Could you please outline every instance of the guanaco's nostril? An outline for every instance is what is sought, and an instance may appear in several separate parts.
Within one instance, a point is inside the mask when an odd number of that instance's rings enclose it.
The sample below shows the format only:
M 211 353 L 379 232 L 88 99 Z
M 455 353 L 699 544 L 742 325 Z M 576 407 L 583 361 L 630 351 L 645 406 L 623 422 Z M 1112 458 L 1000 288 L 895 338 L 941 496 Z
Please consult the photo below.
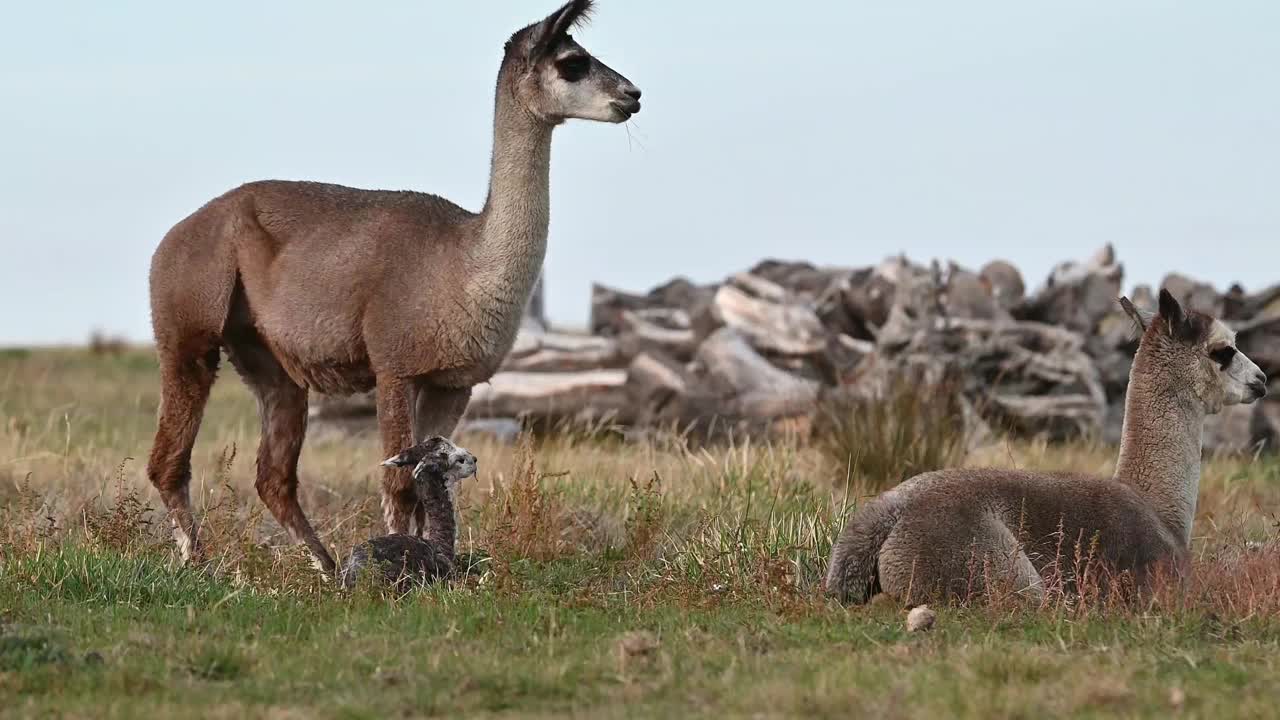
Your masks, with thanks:
M 1268 392 L 1267 381 L 1266 375 L 1262 372 L 1258 372 L 1253 380 L 1248 385 L 1251 390 L 1255 393 L 1258 399 L 1266 396 Z
M 641 90 L 633 86 L 628 87 L 624 88 L 623 93 L 627 95 L 633 99 L 638 100 L 641 98 L 642 94 Z

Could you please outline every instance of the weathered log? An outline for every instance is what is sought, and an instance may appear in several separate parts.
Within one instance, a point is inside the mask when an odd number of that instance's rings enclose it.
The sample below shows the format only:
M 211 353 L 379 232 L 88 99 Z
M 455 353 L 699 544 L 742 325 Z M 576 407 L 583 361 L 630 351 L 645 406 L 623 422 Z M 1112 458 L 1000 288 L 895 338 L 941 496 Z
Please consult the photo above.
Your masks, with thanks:
M 454 435 L 467 436 L 487 436 L 500 444 L 510 445 L 515 443 L 523 429 L 521 421 L 514 418 L 477 418 L 473 419 L 464 419 L 456 430 Z
M 643 353 L 634 358 L 629 366 L 626 387 L 627 395 L 640 422 L 644 424 L 653 425 L 674 421 L 682 424 L 687 419 L 683 417 L 682 400 L 690 394 L 690 385 L 687 374 L 682 366 L 654 355 Z
M 1047 282 L 1047 286 L 1070 285 L 1077 284 L 1087 276 L 1099 274 L 1110 274 L 1119 266 L 1114 248 L 1111 244 L 1107 243 L 1093 254 L 1090 258 L 1084 261 L 1078 261 L 1070 260 L 1059 263 L 1052 268 Z
M 828 333 L 811 308 L 789 301 L 784 289 L 760 278 L 734 277 L 732 284 L 725 284 L 716 292 L 712 306 L 712 314 L 719 323 L 737 331 L 759 350 L 784 355 L 809 355 L 821 352 L 827 343 Z
M 805 302 L 813 302 L 829 288 L 832 283 L 854 271 L 852 268 L 821 268 L 807 262 L 795 262 L 772 259 L 767 259 L 758 263 L 749 270 L 747 274 L 765 279 L 784 288 L 794 296 Z
M 517 344 L 508 355 L 502 366 L 503 370 L 522 372 L 546 371 L 555 372 L 625 367 L 627 361 L 617 340 L 611 338 L 555 332 L 535 333 L 522 332 L 517 338 Z
M 467 411 L 467 418 L 529 418 L 539 421 L 577 420 L 615 418 L 620 422 L 630 422 L 630 407 L 625 389 L 628 371 L 622 369 L 602 369 L 571 372 L 499 372 L 487 383 L 475 387 Z
M 650 308 L 676 308 L 690 311 L 708 301 L 716 288 L 697 284 L 684 277 L 677 277 L 650 290 L 647 296 Z
M 877 337 L 878 331 L 887 321 L 894 301 L 898 281 L 882 271 L 882 267 L 855 270 L 835 279 L 828 288 L 815 302 L 815 310 L 825 326 L 833 331 L 846 334 L 857 339 L 873 340 Z
M 876 271 L 894 283 L 893 299 L 884 324 L 875 331 L 875 338 L 880 348 L 891 354 L 902 350 L 922 328 L 932 328 L 945 314 L 943 307 L 943 289 L 941 269 L 935 261 L 929 269 L 902 260 L 883 263 Z
M 687 330 L 691 328 L 691 319 L 688 311 L 680 308 L 651 308 L 624 312 L 623 317 L 624 321 L 631 318 L 665 329 L 676 330 Z
M 831 412 L 842 412 L 876 403 L 893 402 L 906 387 L 935 406 L 929 410 L 956 416 L 963 425 L 963 434 L 971 448 L 987 442 L 992 430 L 967 396 L 963 368 L 952 358 L 925 354 L 895 356 L 891 359 L 878 352 L 867 355 L 846 384 L 823 388 L 815 420 L 817 425 L 830 428 Z
M 589 325 L 590 333 L 598 335 L 616 335 L 622 332 L 622 312 L 628 311 L 665 310 L 679 309 L 691 314 L 710 301 L 714 288 L 697 285 L 684 278 L 676 278 L 642 295 L 623 291 L 598 284 L 592 285 L 591 310 Z
M 1280 284 L 1276 284 L 1256 293 L 1247 293 L 1238 285 L 1234 285 L 1224 299 L 1224 318 L 1233 321 L 1242 321 L 1257 320 L 1280 316 Z
M 891 362 L 925 357 L 944 367 L 950 365 L 962 370 L 965 394 L 982 415 L 997 428 L 1008 428 L 1016 433 L 1047 433 L 1054 438 L 1079 433 L 1094 435 L 1100 432 L 1106 412 L 1107 397 L 1095 364 L 1084 351 L 1084 337 L 1059 327 L 1027 322 L 1008 322 L 938 318 L 931 324 L 918 328 L 900 348 L 892 351 L 880 346 Z
M 828 337 L 827 342 L 821 351 L 807 355 L 786 355 L 774 352 L 760 352 L 761 356 L 775 367 L 797 377 L 827 385 L 842 384 L 855 372 L 857 367 L 864 357 L 875 350 L 875 344 L 869 341 L 852 339 L 845 334 Z
M 599 369 L 571 372 L 499 372 L 487 383 L 475 387 L 465 415 L 466 420 L 526 418 L 539 423 L 552 423 L 564 420 L 614 419 L 618 422 L 632 422 L 634 418 L 625 390 L 627 371 L 623 369 Z M 311 405 L 309 428 L 317 433 L 337 431 L 347 435 L 376 430 L 376 406 L 372 392 L 348 397 L 325 396 L 324 402 Z
M 643 406 L 660 405 L 666 402 L 671 396 L 688 393 L 689 383 L 684 368 L 659 356 L 643 353 L 634 358 L 628 367 L 628 373 L 626 386 L 629 398 L 634 402 Z
M 1122 400 L 1127 390 L 1129 377 L 1137 343 L 1137 336 L 1133 334 L 1132 349 L 1127 345 L 1118 348 L 1108 346 L 1103 338 L 1091 337 L 1086 344 L 1086 353 L 1091 357 L 1098 372 L 1100 381 L 1108 401 Z
M 997 260 L 988 263 L 979 270 L 979 276 L 985 283 L 998 304 L 1006 310 L 1011 310 L 1025 299 L 1026 286 L 1021 273 L 1014 265 L 1002 260 Z
M 1080 436 L 1094 436 L 1100 432 L 1105 418 L 1106 408 L 1097 402 L 1096 398 L 1083 394 L 1069 394 L 1038 396 L 1024 396 L 993 394 L 989 397 L 990 402 L 988 416 L 995 414 L 1001 421 L 994 423 L 1017 434 L 1032 435 L 1045 435 L 1053 439 L 1063 439 Z
M 589 323 L 589 329 L 592 334 L 610 336 L 618 334 L 621 329 L 621 315 L 623 311 L 644 309 L 652 306 L 652 301 L 646 296 L 628 292 L 593 283 L 591 293 L 591 309 Z
M 716 396 L 723 399 L 727 414 L 738 417 L 757 418 L 771 418 L 809 414 L 814 408 L 820 387 L 818 383 L 798 378 L 773 366 L 752 347 L 742 335 L 728 327 L 716 332 L 700 346 L 696 355 L 697 364 L 704 370 L 706 387 Z
M 659 352 L 667 356 L 684 361 L 691 360 L 697 345 L 697 336 L 691 328 L 690 318 L 684 310 L 651 310 L 631 311 L 622 311 L 621 317 L 619 343 L 622 354 L 633 358 L 645 352 Z
M 1093 334 L 1102 318 L 1114 311 L 1116 299 L 1122 290 L 1123 266 L 1116 262 L 1113 248 L 1109 244 L 1084 263 L 1063 263 L 1055 267 L 1043 290 L 1013 309 L 1014 318 L 1061 326 L 1084 334 Z
M 1104 444 L 1117 447 L 1122 441 L 1124 410 L 1124 399 L 1122 398 L 1117 401 L 1113 401 L 1107 406 L 1103 422 L 1101 439 Z
M 989 282 L 978 274 L 951 263 L 945 278 L 942 294 L 941 306 L 945 316 L 953 318 L 967 318 L 997 321 L 1010 320 L 1011 316 L 996 298 Z
M 708 340 L 700 350 L 699 360 L 691 366 L 695 372 L 669 360 L 645 354 L 635 358 L 629 368 L 627 391 L 640 422 L 647 426 L 675 428 L 684 438 L 708 440 L 713 438 L 786 434 L 805 431 L 818 385 L 792 378 L 772 366 L 730 330 L 724 329 Z

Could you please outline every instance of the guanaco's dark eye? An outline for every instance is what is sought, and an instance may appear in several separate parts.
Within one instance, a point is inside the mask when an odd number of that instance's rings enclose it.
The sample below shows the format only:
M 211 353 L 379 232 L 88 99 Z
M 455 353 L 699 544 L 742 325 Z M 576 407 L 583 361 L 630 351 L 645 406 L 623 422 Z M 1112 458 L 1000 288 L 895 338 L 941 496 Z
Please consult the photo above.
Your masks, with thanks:
M 558 70 L 562 78 L 569 82 L 577 82 L 587 75 L 591 66 L 591 59 L 582 55 L 572 55 L 559 59 L 556 64 Z
M 1226 346 L 1209 352 L 1209 356 L 1224 370 L 1230 365 L 1237 352 L 1234 347 Z

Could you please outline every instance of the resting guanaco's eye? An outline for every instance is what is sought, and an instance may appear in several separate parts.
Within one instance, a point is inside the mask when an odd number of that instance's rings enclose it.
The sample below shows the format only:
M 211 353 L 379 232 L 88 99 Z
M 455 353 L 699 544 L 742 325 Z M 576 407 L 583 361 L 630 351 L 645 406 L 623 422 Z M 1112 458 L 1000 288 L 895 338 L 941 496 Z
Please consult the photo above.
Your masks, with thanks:
M 591 59 L 582 55 L 572 55 L 558 60 L 556 64 L 560 74 L 567 82 L 577 82 L 587 75 L 591 66 Z
M 1221 369 L 1225 370 L 1230 364 L 1236 355 L 1237 351 L 1234 347 L 1226 346 L 1212 351 L 1208 354 L 1211 358 L 1220 365 Z

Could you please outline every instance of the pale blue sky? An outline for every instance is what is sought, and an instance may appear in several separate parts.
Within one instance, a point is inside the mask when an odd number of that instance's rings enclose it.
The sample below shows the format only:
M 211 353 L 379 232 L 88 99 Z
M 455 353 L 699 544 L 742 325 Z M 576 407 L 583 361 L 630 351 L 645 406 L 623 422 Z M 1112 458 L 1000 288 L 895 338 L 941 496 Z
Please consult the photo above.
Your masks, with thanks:
M 1114 241 L 1133 281 L 1155 282 L 1170 268 L 1193 272 L 1222 286 L 1236 279 L 1251 287 L 1280 281 L 1280 1 L 1010 0 L 780 3 L 601 0 L 595 22 L 575 37 L 644 90 L 644 109 L 630 129 L 574 122 L 558 130 L 554 149 L 548 304 L 554 321 L 585 322 L 591 280 L 642 290 L 677 273 L 712 281 L 768 255 L 858 266 L 903 250 L 915 258 L 950 257 L 972 266 L 997 256 L 1015 261 L 1036 285 L 1054 262 Z M 553 10 L 554 1 L 267 2 L 6 2 L 0 14 L 0 344 L 83 341 L 93 326 L 143 340 L 150 338 L 146 283 L 149 255 L 167 229 L 206 200 L 248 179 L 287 178 L 436 192 L 474 209 L 483 201 L 489 153 L 492 87 L 504 40 L 513 30 Z

